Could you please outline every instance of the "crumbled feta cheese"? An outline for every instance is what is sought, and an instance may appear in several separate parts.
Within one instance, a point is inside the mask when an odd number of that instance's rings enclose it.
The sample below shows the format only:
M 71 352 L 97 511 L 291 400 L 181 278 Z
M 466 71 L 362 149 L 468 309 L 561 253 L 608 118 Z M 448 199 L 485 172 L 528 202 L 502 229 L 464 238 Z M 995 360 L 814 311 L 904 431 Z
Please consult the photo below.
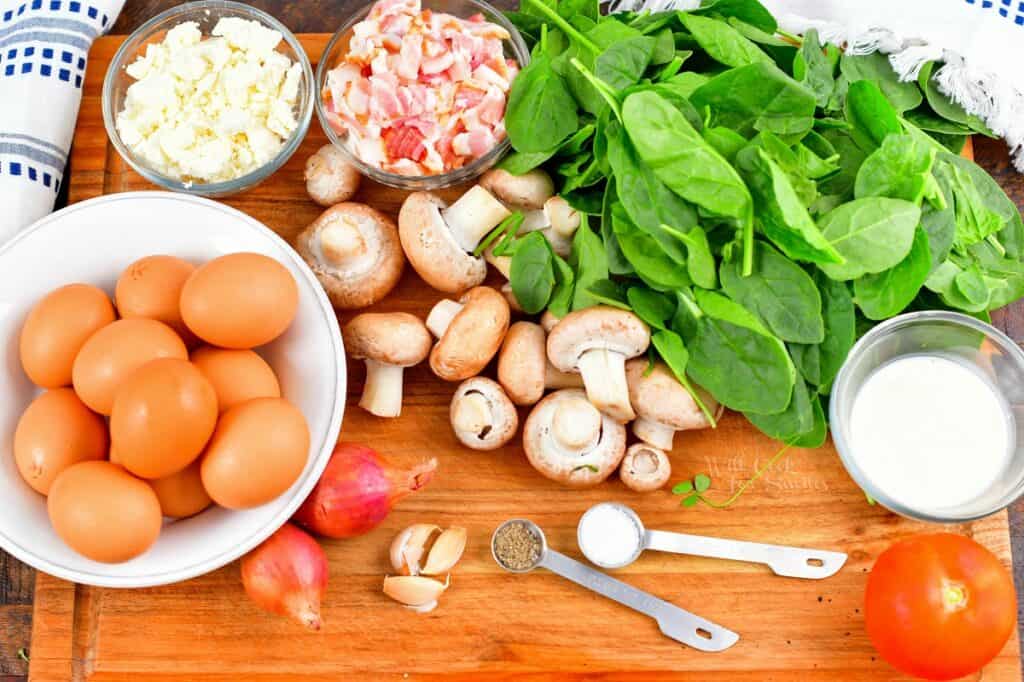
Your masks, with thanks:
M 254 21 L 237 18 L 223 18 L 213 27 L 212 36 L 204 39 L 197 23 L 188 21 L 169 30 L 162 42 L 150 44 L 143 55 L 125 69 L 135 81 L 127 90 L 123 109 L 117 114 L 116 125 L 123 142 L 149 167 L 163 175 L 188 182 L 220 182 L 238 178 L 269 162 L 298 127 L 296 111 L 302 76 L 301 66 L 275 50 L 282 40 L 281 34 Z

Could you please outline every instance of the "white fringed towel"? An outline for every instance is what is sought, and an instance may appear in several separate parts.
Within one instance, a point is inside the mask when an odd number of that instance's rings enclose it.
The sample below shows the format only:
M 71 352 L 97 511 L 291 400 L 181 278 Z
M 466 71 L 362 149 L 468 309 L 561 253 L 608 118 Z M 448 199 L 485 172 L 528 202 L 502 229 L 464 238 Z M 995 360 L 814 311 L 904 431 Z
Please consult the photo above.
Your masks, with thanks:
M 125 0 L 0 0 L 0 241 L 4 241 L 21 229 L 52 211 L 54 202 L 61 185 L 78 113 L 88 53 L 94 39 L 111 28 Z
M 1024 50 L 1024 0 L 760 0 L 779 20 L 780 27 L 792 33 L 801 33 L 809 28 L 817 28 L 823 41 L 845 46 L 851 52 L 861 54 L 879 50 L 889 55 L 890 61 L 903 80 L 915 79 L 924 63 L 939 59 L 944 63 L 935 76 L 939 89 L 964 107 L 967 112 L 978 115 L 997 134 L 1006 139 L 1018 170 L 1024 172 Z M 640 10 L 691 9 L 700 5 L 699 0 L 611 0 L 611 10 Z

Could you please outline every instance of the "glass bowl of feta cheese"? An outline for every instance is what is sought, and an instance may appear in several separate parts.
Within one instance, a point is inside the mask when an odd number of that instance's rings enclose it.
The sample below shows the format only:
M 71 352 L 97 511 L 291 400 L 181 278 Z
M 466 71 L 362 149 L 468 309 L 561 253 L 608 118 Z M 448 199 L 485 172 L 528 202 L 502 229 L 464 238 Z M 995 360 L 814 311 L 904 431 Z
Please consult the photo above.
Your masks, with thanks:
M 223 197 L 251 188 L 279 169 L 294 153 L 307 133 L 314 105 L 313 72 L 308 58 L 298 40 L 284 25 L 266 13 L 242 3 L 223 0 L 207 0 L 182 4 L 154 17 L 130 36 L 116 53 L 104 80 L 102 106 L 106 132 L 122 158 L 145 179 L 165 189 L 211 197 Z

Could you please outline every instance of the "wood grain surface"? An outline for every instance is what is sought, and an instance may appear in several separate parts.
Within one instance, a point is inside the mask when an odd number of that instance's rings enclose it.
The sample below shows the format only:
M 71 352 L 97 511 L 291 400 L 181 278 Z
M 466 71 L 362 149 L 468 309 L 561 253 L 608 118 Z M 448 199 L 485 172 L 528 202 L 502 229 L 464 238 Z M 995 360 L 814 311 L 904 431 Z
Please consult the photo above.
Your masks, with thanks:
M 520 451 L 473 454 L 455 446 L 444 414 L 452 389 L 418 368 L 408 373 L 407 415 L 395 422 L 375 421 L 353 406 L 346 414 L 344 437 L 368 441 L 407 462 L 428 454 L 442 457 L 438 483 L 402 506 L 385 527 L 355 542 L 329 543 L 333 579 L 326 609 L 327 633 L 313 638 L 254 610 L 244 599 L 234 566 L 177 587 L 128 592 L 87 589 L 40 575 L 36 589 L 35 636 L 29 649 L 33 571 L 0 552 L 0 682 L 22 680 L 28 669 L 18 650 L 31 650 L 33 679 L 263 680 L 288 672 L 306 679 L 355 679 L 347 673 L 411 673 L 419 679 L 457 670 L 459 679 L 480 679 L 475 671 L 502 671 L 505 678 L 542 679 L 544 669 L 561 669 L 589 679 L 620 679 L 616 671 L 631 666 L 643 672 L 632 679 L 662 679 L 700 670 L 699 679 L 891 679 L 893 672 L 873 656 L 862 630 L 859 607 L 864 576 L 877 552 L 899 535 L 925 529 L 864 505 L 829 449 L 794 453 L 732 511 L 677 510 L 667 494 L 636 497 L 616 483 L 580 495 L 546 484 L 525 465 Z M 648 556 L 626 571 L 626 579 L 740 632 L 744 640 L 727 654 L 703 655 L 661 642 L 652 624 L 548 575 L 515 577 L 499 574 L 487 555 L 486 539 L 494 524 L 514 512 L 529 516 L 546 528 L 552 546 L 572 554 L 574 520 L 592 501 L 621 498 L 637 506 L 650 526 L 760 540 L 830 545 L 852 552 L 850 565 L 832 581 L 813 583 L 773 578 L 760 569 L 709 561 Z M 440 610 L 425 618 L 407 614 L 378 594 L 390 535 L 407 523 L 424 520 L 468 525 L 471 545 Z M 148 188 L 143 181 L 127 173 L 108 143 L 99 118 L 98 87 L 114 44 L 108 38 L 95 47 L 72 162 L 72 201 L 106 192 Z M 775 449 L 734 418 L 718 432 L 679 440 L 673 459 L 678 478 L 705 470 L 714 475 L 715 490 L 725 495 Z M 301 162 L 323 139 L 314 120 L 311 139 L 274 181 L 231 201 L 289 238 L 319 212 L 301 193 Z M 276 15 L 298 32 L 332 28 L 354 8 L 352 2 L 250 2 Z M 976 154 L 1021 207 L 1024 203 L 1024 180 L 1009 168 L 1003 144 L 981 139 Z M 436 298 L 408 273 L 399 290 L 381 307 L 423 313 Z M 955 530 L 971 533 L 1007 561 L 1010 555 L 1003 516 Z M 129 0 L 114 31 L 124 32 L 173 3 L 163 0 Z M 984 679 L 1019 679 L 1019 643 L 1011 642 Z M 1024 340 L 1024 303 L 996 313 L 995 322 L 1019 342 Z M 400 199 L 390 191 L 368 186 L 360 198 L 394 213 Z M 1024 547 L 1024 506 L 1009 512 L 1016 557 Z M 361 390 L 362 367 L 350 364 L 350 398 Z M 310 41 L 311 54 L 323 48 L 323 37 Z M 1023 571 L 1017 565 L 1014 572 L 1019 591 Z

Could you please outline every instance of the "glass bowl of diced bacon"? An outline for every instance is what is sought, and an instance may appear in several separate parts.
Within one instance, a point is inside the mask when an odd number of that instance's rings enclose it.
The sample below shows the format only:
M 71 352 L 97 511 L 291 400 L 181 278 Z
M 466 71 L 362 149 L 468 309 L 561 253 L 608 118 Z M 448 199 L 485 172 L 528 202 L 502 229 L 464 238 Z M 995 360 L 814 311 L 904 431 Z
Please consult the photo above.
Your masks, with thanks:
M 379 0 L 354 15 L 331 39 L 318 66 L 316 110 L 325 133 L 363 174 L 379 182 L 404 189 L 435 189 L 470 181 L 496 163 L 510 149 L 504 125 L 505 107 L 513 78 L 529 60 L 528 48 L 514 26 L 496 9 L 482 0 Z

